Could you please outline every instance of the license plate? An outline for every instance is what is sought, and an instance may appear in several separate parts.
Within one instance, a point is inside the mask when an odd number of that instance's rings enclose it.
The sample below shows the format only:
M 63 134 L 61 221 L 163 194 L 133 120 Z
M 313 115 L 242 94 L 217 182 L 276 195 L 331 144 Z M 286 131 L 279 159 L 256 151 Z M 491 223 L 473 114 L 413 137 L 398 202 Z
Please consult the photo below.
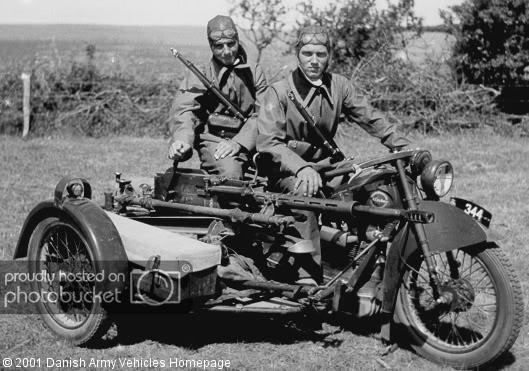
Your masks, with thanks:
M 488 211 L 482 207 L 470 201 L 460 198 L 452 197 L 451 199 L 457 208 L 459 208 L 476 220 L 485 226 L 489 228 L 491 222 L 492 214 Z

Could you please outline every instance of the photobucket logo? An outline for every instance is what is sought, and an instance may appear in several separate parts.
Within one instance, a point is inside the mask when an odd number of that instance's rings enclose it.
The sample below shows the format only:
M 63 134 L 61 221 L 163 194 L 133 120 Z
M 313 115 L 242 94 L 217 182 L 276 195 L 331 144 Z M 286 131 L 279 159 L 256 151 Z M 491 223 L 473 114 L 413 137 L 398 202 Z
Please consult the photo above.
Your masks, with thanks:
M 117 288 L 114 291 L 96 292 L 95 287 L 90 290 L 86 290 L 82 292 L 66 290 L 60 285 L 57 290 L 50 291 L 46 290 L 36 291 L 30 291 L 26 292 L 17 286 L 15 290 L 6 292 L 4 296 L 4 309 L 13 304 L 25 304 L 29 303 L 34 304 L 40 302 L 44 304 L 53 306 L 60 305 L 85 306 L 90 304 L 105 303 L 121 303 L 120 298 L 120 292 Z

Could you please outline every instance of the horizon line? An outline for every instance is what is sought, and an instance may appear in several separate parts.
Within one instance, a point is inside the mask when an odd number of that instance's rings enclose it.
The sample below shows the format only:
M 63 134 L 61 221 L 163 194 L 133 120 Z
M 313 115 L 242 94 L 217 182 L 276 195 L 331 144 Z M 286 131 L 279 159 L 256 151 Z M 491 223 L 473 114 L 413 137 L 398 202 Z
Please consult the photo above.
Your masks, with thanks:
M 99 23 L 32 23 L 19 23 L 10 22 L 6 23 L 0 23 L 0 26 L 100 26 L 123 27 L 205 27 L 205 25 L 200 24 L 121 24 Z M 424 28 L 442 27 L 445 24 L 440 23 L 438 24 L 426 25 L 422 24 Z
M 205 25 L 189 24 L 127 24 L 120 24 L 98 23 L 13 23 L 10 22 L 6 23 L 0 23 L 0 26 L 102 26 L 125 27 L 205 27 Z

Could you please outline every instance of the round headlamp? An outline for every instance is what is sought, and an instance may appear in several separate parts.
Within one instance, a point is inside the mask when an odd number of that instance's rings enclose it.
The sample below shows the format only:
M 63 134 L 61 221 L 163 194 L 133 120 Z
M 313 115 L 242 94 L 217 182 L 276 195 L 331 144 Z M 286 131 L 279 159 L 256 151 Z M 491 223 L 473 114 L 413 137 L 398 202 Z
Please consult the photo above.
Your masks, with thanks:
M 448 161 L 440 160 L 433 160 L 427 164 L 421 174 L 421 184 L 425 193 L 429 196 L 443 197 L 448 193 L 452 186 L 453 182 L 454 174 L 452 165 Z

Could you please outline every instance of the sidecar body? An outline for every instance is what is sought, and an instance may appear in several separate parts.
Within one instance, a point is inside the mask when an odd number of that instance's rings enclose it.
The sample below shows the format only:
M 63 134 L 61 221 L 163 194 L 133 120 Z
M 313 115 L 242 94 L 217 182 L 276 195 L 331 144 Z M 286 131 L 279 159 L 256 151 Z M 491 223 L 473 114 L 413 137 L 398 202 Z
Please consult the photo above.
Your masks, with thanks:
M 219 245 L 204 243 L 183 233 L 173 233 L 167 225 L 167 218 L 150 218 L 150 225 L 106 210 L 90 199 L 91 193 L 90 185 L 84 180 L 79 178 L 64 178 L 57 186 L 54 199 L 47 200 L 40 203 L 31 211 L 24 223 L 14 254 L 14 259 L 27 257 L 38 260 L 40 256 L 32 256 L 30 249 L 32 240 L 39 231 L 39 226 L 51 219 L 58 220 L 75 228 L 87 246 L 96 272 L 101 278 L 96 281 L 100 293 L 113 291 L 120 293 L 124 299 L 136 300 L 127 296 L 138 294 L 130 288 L 136 287 L 140 291 L 148 292 L 158 298 L 158 303 L 178 303 L 187 299 L 195 299 L 211 297 L 215 294 L 217 277 L 216 269 L 221 259 L 221 249 Z M 195 233 L 204 231 L 211 218 L 196 218 L 196 223 L 188 228 L 184 222 L 182 231 Z M 75 196 L 71 193 L 71 187 L 82 186 L 82 194 Z M 158 284 L 152 279 L 152 285 L 148 279 L 149 274 L 157 276 Z M 179 221 L 171 220 L 169 224 L 174 225 Z M 43 243 L 53 244 L 51 240 Z M 58 239 L 63 237 L 58 232 Z

